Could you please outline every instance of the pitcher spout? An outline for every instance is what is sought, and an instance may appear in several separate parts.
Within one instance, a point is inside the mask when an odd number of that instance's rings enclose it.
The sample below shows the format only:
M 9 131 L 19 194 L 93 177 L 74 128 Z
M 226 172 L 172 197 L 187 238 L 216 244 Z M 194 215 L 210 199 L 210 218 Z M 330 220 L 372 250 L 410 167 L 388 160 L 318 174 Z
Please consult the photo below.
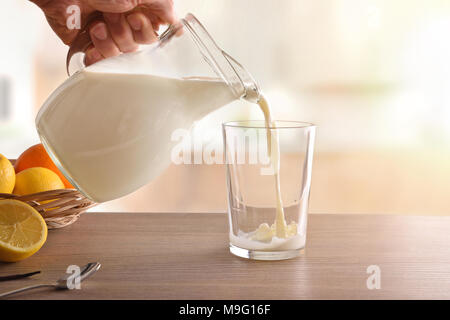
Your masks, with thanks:
M 260 91 L 256 82 L 246 69 L 238 62 L 223 50 L 219 47 L 201 23 L 192 14 L 188 14 L 185 19 L 181 19 L 183 24 L 189 32 L 197 46 L 205 61 L 209 64 L 212 69 L 228 86 L 232 91 L 234 95 L 237 99 L 244 99 L 254 103 L 259 101 L 260 97 Z
M 256 81 L 250 73 L 238 62 L 232 57 L 224 51 L 222 51 L 224 56 L 234 71 L 239 79 L 243 89 L 241 98 L 250 102 L 254 103 L 258 103 L 260 99 L 260 90 L 258 85 Z

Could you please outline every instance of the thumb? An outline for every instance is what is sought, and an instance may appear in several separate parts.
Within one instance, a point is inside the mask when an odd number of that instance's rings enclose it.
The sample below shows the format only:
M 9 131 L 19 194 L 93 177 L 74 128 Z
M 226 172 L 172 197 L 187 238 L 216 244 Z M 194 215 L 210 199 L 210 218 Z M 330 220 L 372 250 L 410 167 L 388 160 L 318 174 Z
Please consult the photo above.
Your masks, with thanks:
M 124 13 L 129 11 L 139 6 L 147 6 L 148 10 L 154 15 L 160 18 L 163 23 L 175 23 L 177 19 L 174 12 L 173 4 L 173 0 L 87 0 L 89 5 L 95 9 L 101 12 L 116 13 Z
M 143 1 L 129 0 L 88 0 L 88 4 L 95 9 L 102 12 L 117 13 L 123 13 L 131 10 Z

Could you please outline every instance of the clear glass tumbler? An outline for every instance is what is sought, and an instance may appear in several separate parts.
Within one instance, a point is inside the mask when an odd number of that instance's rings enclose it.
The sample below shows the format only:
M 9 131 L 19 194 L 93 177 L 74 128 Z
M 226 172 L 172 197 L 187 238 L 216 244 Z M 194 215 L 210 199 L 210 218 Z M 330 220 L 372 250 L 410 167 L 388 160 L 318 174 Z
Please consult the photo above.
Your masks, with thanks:
M 277 121 L 269 127 L 262 121 L 240 121 L 223 123 L 224 149 L 227 173 L 230 252 L 240 257 L 259 260 L 281 260 L 299 256 L 305 247 L 308 206 L 309 201 L 315 134 L 315 126 L 309 123 L 290 121 Z

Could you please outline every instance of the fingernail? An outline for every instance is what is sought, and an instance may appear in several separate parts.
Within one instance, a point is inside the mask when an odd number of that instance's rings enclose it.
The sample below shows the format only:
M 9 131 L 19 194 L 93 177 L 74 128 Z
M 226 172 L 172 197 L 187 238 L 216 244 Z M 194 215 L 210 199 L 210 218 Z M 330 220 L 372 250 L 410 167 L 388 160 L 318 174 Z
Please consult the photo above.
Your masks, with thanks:
M 141 30 L 142 24 L 140 19 L 132 15 L 131 15 L 127 17 L 127 20 L 132 28 L 136 31 L 137 31 Z
M 91 30 L 92 34 L 98 39 L 100 40 L 104 40 L 107 39 L 107 32 L 106 27 L 104 23 L 98 23 L 98 24 L 94 26 Z
M 102 56 L 100 54 L 95 48 L 91 48 L 93 49 L 89 49 L 86 53 L 91 61 L 95 61 L 100 60 Z

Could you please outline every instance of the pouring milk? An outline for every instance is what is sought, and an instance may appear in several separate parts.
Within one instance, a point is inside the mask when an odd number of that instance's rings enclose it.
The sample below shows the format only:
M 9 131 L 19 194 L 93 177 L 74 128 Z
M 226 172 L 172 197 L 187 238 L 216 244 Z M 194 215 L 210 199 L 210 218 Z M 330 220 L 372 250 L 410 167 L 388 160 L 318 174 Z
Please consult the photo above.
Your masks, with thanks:
M 174 26 L 161 36 L 159 43 L 152 51 L 123 55 L 101 61 L 76 73 L 63 83 L 45 102 L 36 118 L 36 125 L 40 138 L 51 157 L 71 183 L 85 195 L 96 202 L 104 202 L 129 194 L 158 176 L 171 162 L 170 155 L 175 142 L 171 141 L 172 131 L 180 128 L 189 129 L 194 122 L 245 94 L 258 94 L 256 83 L 241 65 L 217 46 L 200 23 L 191 13 L 182 20 L 182 26 Z M 282 201 L 279 174 L 279 150 L 277 133 L 268 131 L 267 143 L 275 178 L 276 212 L 273 223 L 263 223 L 255 231 L 248 233 L 230 234 L 230 240 L 235 246 L 265 250 L 304 246 L 304 237 L 298 234 L 296 222 L 286 223 Z M 262 94 L 259 99 L 248 99 L 257 102 L 264 115 L 267 126 L 274 127 L 269 106 Z M 206 60 L 209 72 L 213 69 L 221 79 L 207 77 L 193 69 L 199 60 Z M 203 75 L 198 77 L 184 77 L 175 72 L 181 68 L 188 74 Z M 182 27 L 186 27 L 184 34 L 177 31 Z
M 224 82 L 212 79 L 179 79 L 139 74 L 94 72 L 87 68 L 72 76 L 71 81 L 63 84 L 48 100 L 45 106 L 46 112 L 38 115 L 37 125 L 38 131 L 45 146 L 50 149 L 54 159 L 64 170 L 73 184 L 88 197 L 97 202 L 102 202 L 121 197 L 132 192 L 158 176 L 170 163 L 170 152 L 175 143 L 171 141 L 171 134 L 176 127 L 189 129 L 193 122 L 200 119 L 210 112 L 235 100 L 234 96 Z M 251 242 L 256 241 L 270 242 L 272 238 L 285 239 L 297 235 L 297 227 L 295 223 L 287 224 L 284 216 L 279 177 L 279 151 L 277 135 L 268 134 L 268 150 L 272 150 L 270 157 L 275 171 L 274 177 L 276 181 L 276 215 L 273 225 L 263 224 L 252 234 L 245 237 Z M 258 102 L 268 126 L 273 125 L 267 101 L 263 96 Z
M 280 153 L 278 133 L 276 129 L 276 123 L 272 121 L 272 118 L 269 103 L 262 94 L 257 104 L 265 117 L 266 128 L 275 128 L 275 130 L 267 130 L 267 148 L 272 168 L 274 171 L 276 203 L 276 211 L 274 221 L 270 226 L 268 223 L 263 223 L 254 231 L 247 233 L 240 231 L 236 237 L 230 229 L 230 242 L 237 247 L 255 250 L 294 250 L 305 246 L 305 236 L 298 233 L 297 224 L 293 221 L 289 224 L 287 224 L 285 217 L 281 191 L 280 176 Z

